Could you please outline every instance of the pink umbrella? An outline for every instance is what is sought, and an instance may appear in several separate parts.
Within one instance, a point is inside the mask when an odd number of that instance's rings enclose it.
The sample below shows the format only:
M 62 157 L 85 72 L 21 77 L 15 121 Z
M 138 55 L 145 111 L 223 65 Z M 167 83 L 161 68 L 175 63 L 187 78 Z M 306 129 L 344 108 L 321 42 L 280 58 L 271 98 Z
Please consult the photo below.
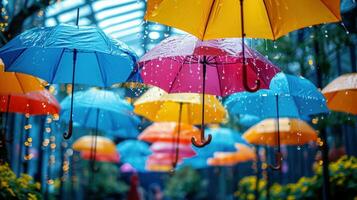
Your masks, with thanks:
M 184 35 L 180 36 L 174 36 L 166 39 L 143 56 L 139 62 L 139 65 L 144 83 L 154 85 L 163 89 L 169 93 L 195 93 L 210 94 L 220 96 L 226 96 L 230 94 L 247 90 L 253 92 L 260 88 L 264 89 L 268 88 L 271 80 L 280 70 L 262 55 L 246 46 L 242 44 L 241 39 L 237 39 L 233 38 L 202 41 L 190 35 Z M 198 147 L 202 147 L 208 144 L 212 138 L 210 134 L 206 140 L 204 137 L 204 128 L 202 126 L 200 144 L 194 136 L 191 143 Z M 204 95 L 202 95 L 202 116 L 204 116 L 204 106 L 205 100 Z M 255 89 L 249 86 L 256 83 Z M 204 117 L 202 117 L 202 124 L 204 124 Z
M 150 147 L 151 150 L 155 153 L 171 154 L 173 157 L 175 154 L 175 148 L 173 148 L 173 143 L 165 142 L 154 142 Z M 192 157 L 196 155 L 195 151 L 192 149 L 191 145 L 183 144 L 177 144 L 180 150 L 177 157 L 186 158 Z
M 150 164 L 161 165 L 172 165 L 173 159 L 173 155 L 170 153 L 153 153 L 153 154 L 149 156 L 147 162 L 146 160 L 146 165 L 152 165 Z M 181 163 L 184 157 L 179 156 L 177 163 Z

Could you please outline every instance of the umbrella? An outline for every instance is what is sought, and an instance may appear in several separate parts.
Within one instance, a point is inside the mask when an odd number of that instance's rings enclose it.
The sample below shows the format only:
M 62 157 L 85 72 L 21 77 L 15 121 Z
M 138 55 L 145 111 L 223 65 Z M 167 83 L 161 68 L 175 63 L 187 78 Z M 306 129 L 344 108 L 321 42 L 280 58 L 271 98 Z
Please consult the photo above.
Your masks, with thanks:
M 75 150 L 80 152 L 85 151 L 90 152 L 92 148 L 92 144 L 96 137 L 96 139 L 97 146 L 96 151 L 97 153 L 110 154 L 114 154 L 116 153 L 116 149 L 115 144 L 113 141 L 108 138 L 101 136 L 93 137 L 95 136 L 86 135 L 88 136 L 83 136 L 78 139 L 73 143 L 72 148 Z
M 133 69 L 137 58 L 134 52 L 128 48 L 125 44 L 108 37 L 103 31 L 96 27 L 78 26 L 78 22 L 75 26 L 62 24 L 52 27 L 44 27 L 31 29 L 19 35 L 12 40 L 0 49 L 0 57 L 3 61 L 7 71 L 21 72 L 33 75 L 41 78 L 50 83 L 72 83 L 72 97 L 74 90 L 74 84 L 82 84 L 103 87 L 108 87 L 115 83 L 124 82 L 139 78 Z M 70 138 L 72 134 L 72 113 L 70 116 L 68 133 L 64 135 L 66 139 Z M 73 98 L 71 104 L 71 114 L 73 109 Z M 77 22 L 79 13 L 78 11 Z
M 133 113 L 133 107 L 127 102 L 118 95 L 111 91 L 92 88 L 85 91 L 81 91 L 74 93 L 74 98 L 77 100 L 73 103 L 76 109 L 73 112 L 73 122 L 74 124 L 88 128 L 93 128 L 105 131 L 115 132 L 117 134 L 123 133 L 122 136 L 125 136 L 126 133 L 131 132 L 135 133 L 137 131 L 137 127 L 140 123 L 140 119 Z M 65 121 L 69 119 L 71 115 L 70 108 L 72 97 L 68 95 L 61 103 L 62 108 L 61 115 L 61 119 Z
M 242 35 L 253 38 L 276 39 L 292 31 L 317 24 L 340 21 L 340 0 L 306 0 L 294 1 L 290 0 L 262 1 L 236 0 L 238 1 L 220 0 L 198 0 L 194 2 L 190 0 L 173 1 L 169 0 L 148 0 L 145 18 L 147 20 L 157 22 L 181 29 L 192 34 L 201 39 L 206 40 L 220 38 L 241 37 Z
M 326 101 L 324 97 L 312 83 L 303 77 L 298 77 L 282 73 L 278 73 L 271 81 L 269 90 L 260 90 L 255 93 L 242 92 L 233 94 L 225 101 L 225 106 L 230 109 L 230 113 L 237 114 L 246 114 L 255 115 L 262 119 L 270 118 L 274 117 L 278 119 L 281 117 L 302 118 L 309 115 L 328 112 L 326 105 Z M 278 162 L 277 166 L 270 166 L 274 169 L 280 169 L 281 164 L 280 139 L 279 123 L 277 123 L 277 130 L 276 135 L 278 144 L 277 148 L 276 159 Z
M 145 171 L 145 164 L 148 156 L 152 153 L 150 149 L 148 144 L 144 142 L 136 140 L 125 140 L 117 145 L 117 150 L 121 156 L 121 159 L 123 163 L 127 163 L 129 164 L 138 171 Z
M 245 162 L 256 159 L 256 155 L 254 151 L 248 146 L 244 144 L 240 144 L 238 143 L 234 146 L 236 146 L 237 150 L 236 152 L 217 152 L 215 153 L 213 158 L 209 158 L 207 161 L 209 165 L 216 166 L 232 166 L 239 163 L 244 162 Z
M 104 162 L 119 163 L 120 161 L 120 157 L 118 153 L 117 152 L 113 153 L 100 153 L 96 152 L 95 160 L 97 161 Z M 82 151 L 81 153 L 81 157 L 84 159 L 89 160 L 94 158 L 91 158 L 91 152 L 89 151 Z
M 153 164 L 162 165 L 171 165 L 172 168 L 172 155 L 169 153 L 157 153 L 155 152 L 149 156 L 147 161 L 146 164 L 147 165 Z M 178 160 L 178 164 L 179 163 L 181 162 L 183 157 L 180 156 Z
M 315 130 L 305 122 L 301 120 L 297 119 L 287 118 L 279 118 L 280 138 L 280 143 L 287 145 L 302 145 L 311 142 L 315 142 L 317 139 L 317 134 Z M 257 145 L 278 146 L 277 140 L 275 136 L 277 130 L 276 123 L 276 119 L 266 119 L 255 125 L 249 129 L 244 133 L 243 138 L 247 140 L 249 143 Z
M 202 118 L 201 125 L 203 126 L 205 118 L 204 119 L 205 95 L 206 93 L 211 95 L 226 96 L 233 93 L 245 90 L 240 81 L 240 77 L 243 69 L 241 63 L 241 59 L 242 49 L 238 47 L 241 43 L 241 39 L 224 39 L 208 41 L 202 41 L 190 35 L 185 35 L 181 36 L 174 36 L 166 39 L 143 56 L 140 60 L 139 64 L 141 73 L 144 83 L 157 86 L 169 93 L 183 93 L 187 92 L 194 93 L 202 93 L 202 107 L 201 111 Z M 268 88 L 270 80 L 279 70 L 268 60 L 257 52 L 247 47 L 243 50 L 247 53 L 247 70 L 245 78 L 258 78 L 262 80 L 262 88 Z M 207 140 L 204 137 L 204 128 L 202 128 L 201 143 L 194 137 L 193 144 L 197 146 L 204 146 L 210 142 L 210 135 Z
M 179 127 L 176 122 L 156 122 L 146 128 L 138 137 L 138 139 L 144 141 L 152 143 L 157 142 L 172 142 L 173 140 L 174 135 L 176 134 Z M 182 144 L 187 144 L 191 143 L 191 138 L 194 136 L 198 136 L 199 134 L 199 129 L 194 126 L 186 124 L 181 124 L 180 127 L 180 138 L 179 143 Z
M 355 100 L 357 99 L 357 73 L 351 73 L 340 76 L 327 85 L 322 91 L 322 92 L 325 96 L 327 100 L 327 105 L 329 109 L 336 111 L 345 112 L 350 113 L 356 115 L 357 113 L 357 108 Z
M 172 144 L 169 142 L 154 142 L 150 147 L 151 151 L 157 154 L 166 154 L 170 156 L 169 160 L 173 160 L 172 159 L 174 156 L 175 151 L 174 153 L 172 149 Z M 183 158 L 187 158 L 192 157 L 196 155 L 195 151 L 192 149 L 191 145 L 185 144 L 178 144 L 178 148 L 180 149 L 178 156 L 178 159 Z

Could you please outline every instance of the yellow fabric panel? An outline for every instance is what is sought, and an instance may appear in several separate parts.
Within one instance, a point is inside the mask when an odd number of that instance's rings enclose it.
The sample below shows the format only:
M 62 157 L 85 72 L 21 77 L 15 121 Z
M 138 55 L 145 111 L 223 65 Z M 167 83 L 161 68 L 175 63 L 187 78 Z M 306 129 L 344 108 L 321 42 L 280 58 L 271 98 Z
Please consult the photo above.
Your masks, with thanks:
M 240 0 L 176 0 L 148 0 L 148 10 L 145 19 L 178 28 L 188 32 L 204 40 L 233 37 L 241 37 L 240 10 Z M 340 11 L 340 0 L 244 0 L 244 25 L 246 36 L 252 38 L 276 39 L 292 31 L 309 26 L 323 23 L 336 22 L 341 20 Z

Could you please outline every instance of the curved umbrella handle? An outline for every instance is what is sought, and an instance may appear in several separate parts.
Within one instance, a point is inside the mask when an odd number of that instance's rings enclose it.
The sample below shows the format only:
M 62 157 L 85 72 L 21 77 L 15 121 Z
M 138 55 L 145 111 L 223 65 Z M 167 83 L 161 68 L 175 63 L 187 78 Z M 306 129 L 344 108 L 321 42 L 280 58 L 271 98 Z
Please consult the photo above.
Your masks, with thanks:
M 277 152 L 276 151 L 275 156 L 276 165 L 269 164 L 269 168 L 273 169 L 274 170 L 280 170 L 282 165 L 282 161 L 283 157 L 281 152 Z
M 195 138 L 197 137 L 192 137 L 191 140 L 192 144 L 197 147 L 200 148 L 201 148 L 207 145 L 211 142 L 212 138 L 212 136 L 213 135 L 209 134 L 207 139 L 205 139 L 204 134 L 204 132 L 200 132 L 202 133 L 201 135 L 200 142 L 197 142 L 199 141 Z
M 248 84 L 248 82 L 247 67 L 244 63 L 243 66 L 243 85 L 246 91 L 251 92 L 255 92 L 260 89 L 261 83 L 262 82 L 258 79 L 255 80 L 255 86 L 251 88 Z
M 63 137 L 64 139 L 68 139 L 71 138 L 72 134 L 73 130 L 72 132 L 73 128 L 73 122 L 74 121 L 70 120 L 69 121 L 68 133 L 67 131 L 63 133 Z

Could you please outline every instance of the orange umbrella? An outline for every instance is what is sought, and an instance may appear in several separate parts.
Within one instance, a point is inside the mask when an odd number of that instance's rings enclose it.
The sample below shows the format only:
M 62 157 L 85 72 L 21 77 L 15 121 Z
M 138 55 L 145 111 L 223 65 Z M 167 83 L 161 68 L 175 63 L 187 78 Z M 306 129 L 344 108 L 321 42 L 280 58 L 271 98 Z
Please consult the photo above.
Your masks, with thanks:
M 315 130 L 305 122 L 301 120 L 297 119 L 285 118 L 279 118 L 280 134 L 280 140 L 281 144 L 290 145 L 301 145 L 305 144 L 309 142 L 316 142 L 317 138 L 317 134 Z M 277 130 L 276 123 L 277 123 L 276 119 L 266 119 L 255 125 L 249 129 L 243 134 L 243 138 L 247 141 L 252 144 L 258 145 L 277 146 L 277 142 L 276 135 Z
M 246 145 L 242 144 L 236 144 L 237 152 L 217 152 L 215 153 L 213 158 L 208 159 L 208 164 L 214 166 L 230 166 L 243 162 L 245 162 L 256 159 L 256 156 L 254 152 L 251 148 Z
M 350 113 L 356 115 L 357 113 L 357 108 L 355 100 L 357 100 L 357 73 L 348 73 L 350 74 L 345 74 L 337 78 L 327 85 L 322 91 L 322 92 L 325 96 L 327 100 L 327 105 L 329 109 L 336 111 L 345 112 Z
M 139 140 L 141 140 L 152 143 L 155 142 L 173 142 L 175 135 L 177 134 L 178 124 L 174 122 L 156 122 L 158 123 L 154 123 L 145 129 L 138 137 Z M 191 139 L 193 136 L 198 137 L 200 133 L 199 129 L 191 125 L 185 124 L 181 124 L 180 136 L 179 143 L 182 144 L 187 144 L 191 143 Z
M 116 152 L 116 148 L 115 143 L 111 140 L 105 137 L 101 136 L 97 136 L 96 139 L 96 152 L 98 153 L 111 154 L 115 154 Z M 72 146 L 73 149 L 77 151 L 91 151 L 93 147 L 93 145 L 91 145 L 95 142 L 95 138 L 96 137 L 87 135 L 87 136 L 80 137 L 80 138 L 76 140 Z
M 97 151 L 95 158 L 96 161 L 105 162 L 119 163 L 120 161 L 120 157 L 118 153 L 117 152 L 113 153 L 98 153 Z M 89 160 L 91 159 L 91 152 L 89 151 L 82 151 L 81 153 L 81 157 L 84 159 Z
M 164 153 L 155 153 L 151 155 L 150 155 L 147 161 L 146 162 L 146 169 L 149 171 L 154 171 L 165 172 L 170 171 L 174 168 L 172 165 L 172 159 L 173 155 L 168 154 Z M 183 162 L 182 161 L 182 158 L 179 157 L 177 161 L 179 163 Z

